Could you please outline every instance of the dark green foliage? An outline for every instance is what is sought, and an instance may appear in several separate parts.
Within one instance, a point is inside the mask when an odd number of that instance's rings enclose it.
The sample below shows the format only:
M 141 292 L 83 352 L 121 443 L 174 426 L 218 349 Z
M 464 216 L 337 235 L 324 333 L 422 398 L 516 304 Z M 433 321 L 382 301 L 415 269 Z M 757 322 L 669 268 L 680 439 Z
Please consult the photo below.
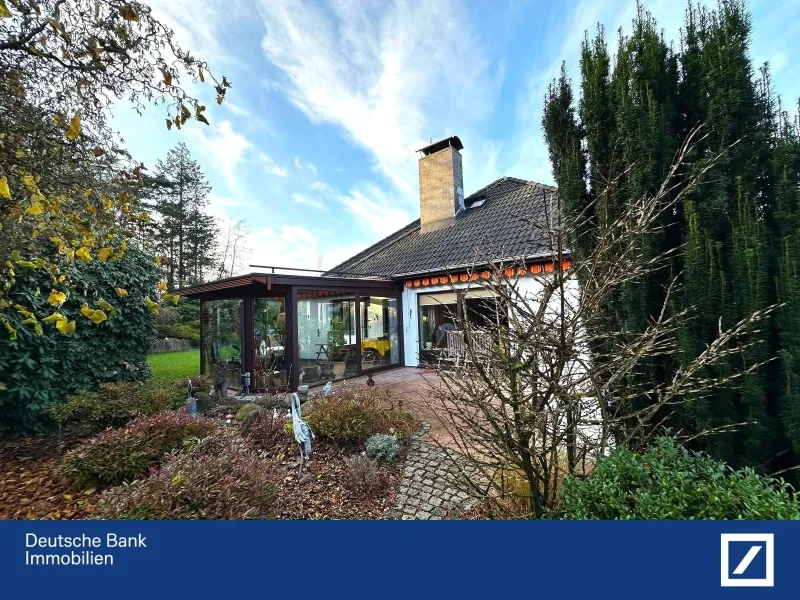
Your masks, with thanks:
M 800 505 L 790 497 L 788 486 L 772 479 L 758 476 L 752 469 L 732 470 L 723 463 L 680 447 L 670 438 L 664 437 L 641 455 L 623 448 L 617 449 L 608 457 L 600 458 L 593 471 L 583 480 L 573 477 L 566 478 L 562 489 L 563 517 L 569 519 L 800 519 Z
M 366 444 L 366 454 L 371 457 L 387 462 L 391 462 L 398 456 L 400 449 L 400 443 L 395 435 L 381 434 L 376 434 L 367 439 Z
M 735 340 L 747 349 L 720 361 L 703 375 L 722 378 L 754 363 L 779 357 L 755 372 L 667 415 L 657 414 L 658 422 L 692 433 L 748 421 L 737 433 L 699 438 L 692 444 L 737 467 L 748 465 L 768 473 L 795 465 L 800 457 L 800 399 L 797 376 L 800 359 L 800 282 L 796 268 L 799 252 L 800 140 L 797 123 L 776 108 L 767 67 L 756 74 L 749 57 L 750 19 L 743 0 L 721 1 L 715 11 L 692 5 L 687 9 L 681 45 L 676 49 L 666 43 L 655 20 L 640 6 L 629 33 L 621 33 L 613 61 L 602 29 L 584 41 L 581 56 L 580 104 L 577 116 L 570 84 L 564 73 L 551 87 L 546 98 L 543 125 L 566 215 L 584 220 L 574 247 L 579 254 L 592 246 L 594 227 L 618 219 L 624 206 L 661 186 L 677 149 L 699 123 L 703 128 L 688 161 L 698 164 L 711 157 L 720 157 L 698 186 L 680 198 L 674 209 L 663 214 L 660 233 L 639 241 L 644 259 L 678 249 L 670 267 L 628 286 L 606 309 L 606 326 L 611 331 L 642 331 L 663 306 L 668 279 L 680 273 L 680 285 L 667 308 L 667 316 L 689 309 L 692 314 L 677 329 L 677 355 L 653 359 L 628 383 L 631 393 L 670 381 L 678 367 L 694 360 L 720 332 L 756 311 L 779 301 L 788 305 L 773 315 L 759 337 Z M 650 398 L 639 396 L 632 409 L 648 403 Z
M 277 495 L 276 472 L 273 464 L 267 459 L 251 453 L 238 441 L 226 436 L 217 436 L 192 443 L 184 452 L 172 454 L 149 478 L 105 491 L 98 506 L 97 517 L 107 519 L 267 519 L 275 516 Z
M 89 263 L 74 261 L 72 280 L 76 283 L 59 312 L 78 325 L 72 336 L 61 335 L 53 323 L 43 323 L 43 335 L 38 336 L 30 326 L 20 324 L 24 317 L 15 312 L 8 313 L 10 322 L 18 331 L 16 340 L 0 339 L 0 379 L 8 388 L 0 392 L 0 434 L 24 434 L 46 430 L 49 422 L 44 410 L 68 395 L 82 389 L 92 389 L 103 381 L 141 381 L 149 375 L 146 359 L 155 328 L 155 316 L 149 312 L 144 297 L 153 296 L 158 279 L 158 271 L 152 257 L 132 245 L 119 262 L 93 260 Z M 38 314 L 48 314 L 54 310 L 47 302 L 52 283 L 50 277 L 43 269 L 17 269 L 17 283 L 8 295 L 8 301 L 32 309 Z M 105 300 L 116 309 L 105 322 L 97 326 L 79 312 L 84 303 L 95 309 L 97 300 Z M 127 289 L 128 296 L 119 297 L 114 288 Z
M 68 479 L 78 488 L 97 485 L 116 485 L 145 476 L 149 468 L 160 463 L 171 451 L 181 448 L 186 439 L 208 437 L 219 427 L 215 421 L 199 418 L 193 418 L 184 411 L 161 413 L 137 419 L 124 428 L 106 431 L 86 441 L 66 454 L 57 468 L 58 474 Z
M 187 398 L 187 383 L 183 380 L 163 382 L 149 381 L 145 383 L 134 382 L 102 383 L 97 391 L 81 391 L 52 406 L 48 412 L 58 424 L 72 425 L 84 432 L 96 432 L 108 428 L 122 427 L 137 417 L 175 409 L 183 405 Z

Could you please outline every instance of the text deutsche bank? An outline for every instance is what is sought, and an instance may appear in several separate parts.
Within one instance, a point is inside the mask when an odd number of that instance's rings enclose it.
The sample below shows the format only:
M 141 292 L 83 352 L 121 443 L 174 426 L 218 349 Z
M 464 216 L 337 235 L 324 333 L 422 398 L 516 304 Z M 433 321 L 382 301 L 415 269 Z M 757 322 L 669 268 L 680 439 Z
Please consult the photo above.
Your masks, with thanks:
M 120 536 L 114 533 L 107 533 L 105 537 L 91 536 L 85 534 L 74 536 L 40 536 L 30 533 L 26 533 L 25 540 L 26 553 L 25 564 L 32 566 L 108 566 L 114 564 L 114 555 L 101 550 L 128 548 L 147 548 L 146 537 L 141 534 L 134 536 Z M 46 550 L 39 554 L 30 548 Z

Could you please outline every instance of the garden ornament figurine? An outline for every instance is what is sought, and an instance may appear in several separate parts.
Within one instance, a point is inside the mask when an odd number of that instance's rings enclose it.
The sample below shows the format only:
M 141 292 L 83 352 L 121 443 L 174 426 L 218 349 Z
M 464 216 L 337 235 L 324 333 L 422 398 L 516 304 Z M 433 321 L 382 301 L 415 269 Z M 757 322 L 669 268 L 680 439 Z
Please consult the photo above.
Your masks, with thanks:
M 190 378 L 188 382 L 187 411 L 191 416 L 196 417 L 197 413 L 197 407 L 196 400 L 193 396 L 193 388 L 192 383 Z
M 311 441 L 314 436 L 313 432 L 306 422 L 301 419 L 301 406 L 299 397 L 297 393 L 293 393 L 291 397 L 291 412 L 294 436 L 299 446 L 300 456 L 300 471 L 302 472 L 304 463 L 309 459 L 311 452 Z
M 227 363 L 221 361 L 216 364 L 216 371 L 214 379 L 214 392 L 219 399 L 224 399 L 227 395 Z
M 330 381 L 329 380 L 323 388 L 323 395 L 326 397 L 332 395 L 332 382 Z

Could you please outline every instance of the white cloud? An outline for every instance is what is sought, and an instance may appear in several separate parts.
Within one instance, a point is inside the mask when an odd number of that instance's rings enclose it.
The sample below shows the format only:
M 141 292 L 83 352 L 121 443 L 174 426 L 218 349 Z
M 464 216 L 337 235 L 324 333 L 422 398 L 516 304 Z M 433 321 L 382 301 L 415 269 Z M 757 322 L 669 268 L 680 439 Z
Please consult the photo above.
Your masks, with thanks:
M 397 201 L 393 202 L 380 188 L 371 184 L 363 184 L 358 188 L 351 190 L 349 194 L 339 197 L 340 201 L 354 218 L 354 220 L 369 237 L 373 242 L 394 232 L 407 224 L 412 220 L 408 211 L 397 207 Z
M 313 174 L 317 174 L 317 169 L 315 165 L 309 161 L 310 162 L 304 162 L 299 159 L 296 155 L 294 158 L 294 163 L 295 167 L 299 170 L 310 170 Z
M 243 158 L 245 151 L 251 147 L 251 143 L 243 136 L 235 131 L 229 121 L 222 121 L 213 128 L 209 129 L 191 128 L 189 135 L 195 142 L 192 147 L 205 154 L 212 165 L 223 177 L 230 193 L 236 194 L 240 193 L 240 186 L 238 170 L 239 165 Z
M 296 0 L 260 0 L 259 5 L 267 30 L 262 47 L 268 59 L 284 72 L 286 83 L 270 83 L 270 88 L 279 90 L 314 123 L 331 123 L 341 128 L 346 137 L 373 153 L 375 169 L 389 178 L 402 193 L 399 199 L 409 205 L 416 205 L 416 158 L 414 151 L 428 139 L 460 132 L 450 130 L 457 122 L 471 123 L 487 115 L 493 105 L 497 82 L 502 80 L 483 56 L 482 46 L 472 33 L 464 8 L 450 1 L 422 2 L 411 0 L 399 0 L 390 4 L 378 3 L 356 4 L 340 1 L 333 2 L 329 9 Z
M 311 188 L 316 191 L 326 195 L 330 195 L 334 193 L 332 188 L 327 184 L 320 181 L 316 181 L 311 184 Z
M 248 264 L 261 264 L 288 267 L 314 269 L 328 269 L 342 262 L 359 251 L 359 246 L 339 246 L 334 240 L 321 241 L 319 237 L 303 226 L 280 225 L 262 228 L 252 233 L 248 241 L 250 252 Z
M 314 208 L 325 210 L 326 209 L 325 205 L 322 201 L 314 199 L 298 193 L 293 193 L 292 198 L 293 202 L 299 204 L 310 206 Z
M 288 170 L 286 167 L 282 167 L 276 164 L 272 158 L 263 152 L 259 152 L 258 157 L 265 171 L 269 174 L 281 177 L 286 177 L 288 174 Z

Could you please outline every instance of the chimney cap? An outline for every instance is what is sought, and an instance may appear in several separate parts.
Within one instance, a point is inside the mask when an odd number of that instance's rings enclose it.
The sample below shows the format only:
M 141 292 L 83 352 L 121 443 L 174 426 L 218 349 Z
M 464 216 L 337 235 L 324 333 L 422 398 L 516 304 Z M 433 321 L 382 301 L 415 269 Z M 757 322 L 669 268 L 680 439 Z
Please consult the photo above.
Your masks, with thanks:
M 426 156 L 450 146 L 459 151 L 463 149 L 463 144 L 457 136 L 451 136 L 431 143 L 418 149 L 417 152 L 421 152 Z

